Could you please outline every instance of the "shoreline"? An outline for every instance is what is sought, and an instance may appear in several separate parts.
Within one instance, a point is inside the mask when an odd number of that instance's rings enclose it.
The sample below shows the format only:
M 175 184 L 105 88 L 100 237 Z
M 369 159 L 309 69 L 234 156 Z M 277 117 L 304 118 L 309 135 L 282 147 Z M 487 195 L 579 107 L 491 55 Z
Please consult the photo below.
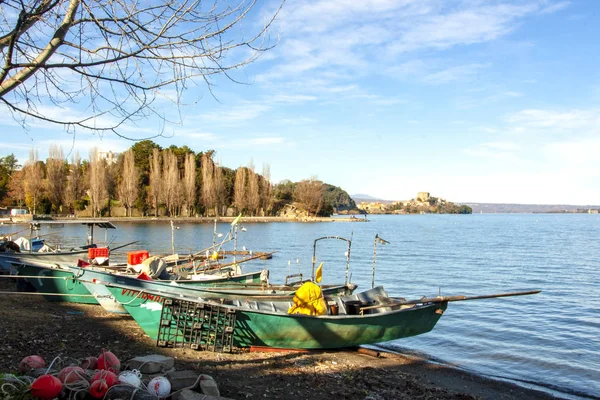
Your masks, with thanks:
M 60 355 L 62 359 L 79 360 L 99 354 L 102 348 L 112 351 L 125 364 L 133 357 L 154 354 L 174 357 L 176 370 L 191 370 L 211 375 L 217 383 L 222 397 L 233 399 L 259 398 L 280 399 L 321 399 L 328 400 L 339 398 L 362 400 L 411 400 L 415 398 L 457 400 L 552 400 L 561 399 L 547 392 L 518 385 L 512 382 L 490 378 L 447 364 L 441 364 L 413 354 L 351 349 L 307 351 L 277 351 L 273 349 L 236 349 L 231 353 L 219 353 L 193 350 L 189 348 L 165 348 L 156 346 L 156 342 L 148 337 L 130 316 L 106 313 L 99 305 L 75 304 L 50 302 L 41 297 L 14 293 L 0 295 L 0 307 L 3 316 L 0 323 L 5 338 L 0 345 L 0 372 L 14 371 L 22 358 L 35 353 L 49 361 Z M 0 293 L 14 291 L 14 283 L 9 279 L 0 279 Z
M 11 224 L 15 225 L 24 224 L 34 221 L 38 221 L 42 223 L 45 221 L 75 221 L 79 220 L 92 221 L 131 222 L 170 222 L 168 221 L 179 222 L 214 223 L 216 221 L 220 223 L 231 223 L 238 217 L 234 216 L 230 217 L 226 216 L 218 217 L 167 217 L 163 216 L 159 217 L 150 217 L 113 217 L 91 218 L 76 217 L 66 218 L 53 218 L 55 217 L 33 219 L 29 218 L 25 219 L 18 219 L 14 218 L 9 221 L 1 221 L 5 224 Z M 240 222 L 245 223 L 298 222 L 308 223 L 317 222 L 369 222 L 365 215 L 360 217 L 351 216 L 323 217 L 313 217 L 297 218 L 266 216 L 242 216 Z

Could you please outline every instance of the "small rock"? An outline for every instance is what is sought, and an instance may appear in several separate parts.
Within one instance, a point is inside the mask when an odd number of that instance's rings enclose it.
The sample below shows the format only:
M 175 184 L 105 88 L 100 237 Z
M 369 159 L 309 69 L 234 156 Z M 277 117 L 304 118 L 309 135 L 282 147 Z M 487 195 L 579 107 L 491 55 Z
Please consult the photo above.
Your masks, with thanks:
M 215 381 L 211 376 L 204 374 L 200 374 L 200 389 L 202 393 L 207 395 L 219 397 L 220 394 L 217 383 Z
M 144 374 L 153 374 L 165 371 L 173 368 L 174 364 L 174 358 L 156 354 L 144 356 L 132 358 L 129 362 L 129 368 L 138 370 Z
M 139 389 L 129 385 L 119 384 L 112 387 L 107 391 L 105 399 L 108 400 L 126 399 L 137 400 L 156 400 L 156 396 L 150 393 L 143 389 Z
M 199 379 L 199 373 L 189 370 L 185 370 L 183 371 L 172 371 L 167 373 L 166 376 L 171 384 L 171 391 L 177 391 L 183 389 L 194 389 Z
M 231 400 L 223 397 L 214 397 L 209 395 L 203 394 L 187 389 L 180 391 L 175 393 L 172 397 L 173 400 Z

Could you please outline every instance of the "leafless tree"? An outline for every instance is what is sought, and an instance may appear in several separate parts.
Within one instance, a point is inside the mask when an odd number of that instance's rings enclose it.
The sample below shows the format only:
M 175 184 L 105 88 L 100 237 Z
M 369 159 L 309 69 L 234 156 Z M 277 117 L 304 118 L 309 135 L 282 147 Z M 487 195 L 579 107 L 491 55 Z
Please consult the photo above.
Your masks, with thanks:
M 241 23 L 256 5 L 258 0 L 240 1 L 232 6 L 229 1 L 217 0 L 209 4 L 200 0 L 169 0 L 154 2 L 118 0 L 0 0 L 0 52 L 2 66 L 0 70 L 0 100 L 23 125 L 27 124 L 30 118 L 66 125 L 68 129 L 80 127 L 97 131 L 112 131 L 121 136 L 118 129 L 125 121 L 155 116 L 167 120 L 161 108 L 161 99 L 170 100 L 178 106 L 183 103 L 182 94 L 189 86 L 205 84 L 211 91 L 214 77 L 220 75 L 235 81 L 230 72 L 252 62 L 273 45 L 268 33 L 271 25 L 282 5 L 272 11 L 262 26 Z M 55 106 L 67 109 L 72 104 L 80 104 L 86 112 L 82 117 L 74 117 L 72 112 L 49 112 Z M 251 32 L 241 32 L 243 26 L 256 28 Z
M 137 199 L 139 192 L 139 173 L 134 160 L 134 154 L 132 150 L 129 150 L 124 153 L 122 177 L 118 190 L 118 195 L 120 200 L 126 208 L 127 215 L 131 217 L 132 215 L 132 209 L 134 204 Z
M 170 216 L 177 216 L 177 210 L 180 204 L 180 177 L 176 155 L 170 150 L 165 150 L 163 153 L 163 177 L 164 183 L 162 193 L 162 197 Z
M 16 170 L 12 173 L 10 182 L 8 186 L 9 190 L 9 198 L 15 200 L 16 204 L 21 208 L 25 202 L 26 198 L 23 185 L 24 167 L 20 170 Z
M 234 185 L 234 205 L 240 213 L 247 209 L 247 198 L 246 194 L 247 184 L 247 168 L 243 167 L 239 167 L 236 171 Z
M 248 209 L 252 215 L 256 215 L 260 207 L 259 179 L 258 174 L 254 170 L 254 166 L 252 162 L 248 169 L 246 197 L 246 205 Z
M 204 153 L 201 158 L 202 186 L 202 197 L 205 208 L 208 216 L 208 210 L 215 208 L 216 204 L 216 189 L 214 179 L 214 163 L 210 154 Z
M 83 168 L 80 157 L 78 152 L 71 158 L 70 172 L 68 178 L 67 186 L 65 192 L 65 203 L 70 206 L 74 208 L 76 201 L 82 198 L 85 194 L 85 181 Z
M 30 151 L 29 158 L 25 163 L 23 169 L 23 181 L 22 181 L 26 204 L 29 206 L 33 214 L 36 214 L 37 203 L 44 186 L 43 178 L 43 169 L 41 164 L 38 160 L 38 151 L 31 149 Z
M 224 175 L 223 168 L 216 164 L 214 170 L 214 181 L 216 198 L 215 211 L 217 217 L 221 215 L 226 201 L 226 192 Z
M 183 189 L 184 193 L 184 202 L 186 206 L 188 216 L 192 216 L 194 208 L 196 204 L 196 166 L 195 157 L 193 153 L 188 153 L 185 158 L 184 165 Z
M 59 212 L 63 203 L 66 189 L 65 168 L 65 162 L 62 148 L 52 143 L 49 148 L 49 156 L 46 162 L 46 189 L 49 198 L 55 211 Z
M 322 182 L 315 177 L 312 177 L 307 180 L 304 180 L 296 184 L 294 191 L 294 199 L 302 204 L 306 207 L 308 215 L 314 214 L 315 215 L 319 213 L 323 205 L 324 187 Z
M 270 168 L 270 164 L 263 164 L 262 178 L 260 182 L 261 206 L 264 211 L 265 215 L 270 214 L 272 207 L 273 202 L 271 177 Z
M 97 148 L 93 148 L 90 152 L 89 183 L 89 188 L 88 192 L 92 209 L 92 217 L 101 216 L 101 213 L 108 199 L 108 181 L 106 160 L 99 155 Z
M 163 185 L 162 177 L 161 162 L 161 154 L 159 149 L 153 147 L 150 163 L 149 191 L 149 195 L 151 203 L 154 207 L 155 211 L 155 216 L 158 217 L 158 210 L 160 202 L 161 197 L 161 193 Z

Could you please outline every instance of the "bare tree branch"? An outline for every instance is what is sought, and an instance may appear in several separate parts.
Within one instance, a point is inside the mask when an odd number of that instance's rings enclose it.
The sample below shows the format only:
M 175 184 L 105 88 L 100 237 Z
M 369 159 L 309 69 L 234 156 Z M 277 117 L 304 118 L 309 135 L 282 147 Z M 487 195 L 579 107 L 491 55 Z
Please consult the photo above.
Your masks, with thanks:
M 261 27 L 245 23 L 258 0 L 239 0 L 233 5 L 224 0 L 207 3 L 200 0 L 173 0 L 140 2 L 129 0 L 6 0 L 0 2 L 0 100 L 12 113 L 14 118 L 24 126 L 33 119 L 64 125 L 70 132 L 81 128 L 101 132 L 112 132 L 122 137 L 132 139 L 123 133 L 123 125 L 155 116 L 165 122 L 172 122 L 162 112 L 162 98 L 169 98 L 168 93 L 174 93 L 173 102 L 178 106 L 182 105 L 184 92 L 193 85 L 204 85 L 212 95 L 213 77 L 221 76 L 238 83 L 230 72 L 246 66 L 278 42 L 270 38 L 269 31 L 285 0 L 270 15 Z M 48 113 L 49 106 L 66 109 L 71 112 Z

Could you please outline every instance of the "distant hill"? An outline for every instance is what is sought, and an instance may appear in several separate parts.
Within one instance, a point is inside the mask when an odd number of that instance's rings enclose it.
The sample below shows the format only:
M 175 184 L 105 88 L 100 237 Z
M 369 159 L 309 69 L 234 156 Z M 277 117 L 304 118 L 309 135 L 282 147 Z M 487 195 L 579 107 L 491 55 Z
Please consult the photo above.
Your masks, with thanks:
M 588 210 L 600 210 L 600 205 L 567 205 L 561 204 L 555 205 L 533 204 L 499 203 L 486 203 L 464 202 L 455 204 L 460 205 L 465 205 L 471 207 L 474 214 L 477 213 L 567 213 L 588 212 Z M 367 194 L 354 194 L 349 196 L 358 204 L 362 202 L 379 202 L 385 204 L 393 203 L 398 200 L 385 200 L 374 197 Z
M 588 212 L 588 210 L 599 210 L 600 206 L 596 205 L 551 205 L 529 204 L 518 204 L 496 203 L 459 203 L 465 205 L 466 205 L 472 208 L 474 214 L 477 213 L 567 213 Z
M 374 197 L 366 194 L 353 194 L 355 195 L 350 195 L 350 196 L 357 204 L 363 202 L 379 202 L 385 204 L 392 203 L 395 201 L 393 200 L 385 200 L 377 198 Z

